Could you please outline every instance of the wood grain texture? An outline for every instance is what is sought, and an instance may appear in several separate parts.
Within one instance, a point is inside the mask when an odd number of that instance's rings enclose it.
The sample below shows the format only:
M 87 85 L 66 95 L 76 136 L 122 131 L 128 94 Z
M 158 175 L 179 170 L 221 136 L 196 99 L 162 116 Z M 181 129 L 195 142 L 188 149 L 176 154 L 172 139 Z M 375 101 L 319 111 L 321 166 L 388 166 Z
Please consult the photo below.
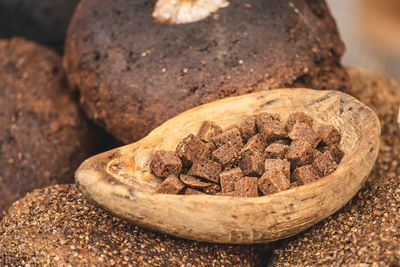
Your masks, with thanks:
M 351 96 L 337 91 L 320 91 L 308 89 L 278 89 L 223 99 L 191 109 L 167 121 L 138 142 L 97 155 L 83 162 L 75 176 L 78 187 L 84 194 L 100 206 L 121 217 L 141 226 L 176 236 L 200 241 L 222 243 L 259 243 L 272 241 L 294 235 L 327 217 L 345 205 L 362 186 L 373 166 L 379 149 L 380 125 L 376 114 L 369 108 Z M 152 154 L 157 150 L 174 150 L 179 141 L 190 133 L 196 133 L 204 120 L 216 121 L 223 129 L 241 121 L 245 116 L 262 112 L 271 112 L 280 113 L 285 120 L 291 112 L 302 111 L 313 117 L 316 125 L 328 123 L 336 127 L 342 135 L 340 146 L 345 155 L 337 170 L 330 175 L 316 182 L 267 196 L 252 198 L 200 195 L 169 195 L 153 193 L 162 180 L 151 174 L 149 167 Z

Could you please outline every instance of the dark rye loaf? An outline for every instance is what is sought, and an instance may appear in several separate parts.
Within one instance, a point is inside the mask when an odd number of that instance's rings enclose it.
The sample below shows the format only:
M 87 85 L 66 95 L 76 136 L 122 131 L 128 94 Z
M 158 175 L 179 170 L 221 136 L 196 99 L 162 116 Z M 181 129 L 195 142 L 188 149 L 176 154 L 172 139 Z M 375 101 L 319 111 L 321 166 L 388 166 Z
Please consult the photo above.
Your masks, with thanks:
M 325 1 L 301 0 L 288 1 L 272 0 L 231 0 L 229 6 L 199 22 L 176 25 L 157 24 L 152 20 L 150 0 L 118 0 L 114 1 L 100 0 L 82 0 L 78 6 L 68 31 L 64 62 L 72 88 L 80 88 L 82 105 L 92 119 L 121 141 L 128 143 L 143 137 L 153 128 L 175 115 L 194 106 L 229 96 L 243 94 L 268 88 L 293 87 L 346 90 L 349 86 L 347 74 L 339 62 L 345 49 Z
M 65 77 L 61 68 L 61 59 L 53 51 L 23 39 L 16 38 L 9 40 L 0 40 L 0 216 L 10 204 L 31 190 L 51 184 L 58 183 L 72 182 L 72 176 L 79 163 L 89 156 L 91 149 L 86 122 L 81 115 L 77 104 L 72 98 L 66 86 Z

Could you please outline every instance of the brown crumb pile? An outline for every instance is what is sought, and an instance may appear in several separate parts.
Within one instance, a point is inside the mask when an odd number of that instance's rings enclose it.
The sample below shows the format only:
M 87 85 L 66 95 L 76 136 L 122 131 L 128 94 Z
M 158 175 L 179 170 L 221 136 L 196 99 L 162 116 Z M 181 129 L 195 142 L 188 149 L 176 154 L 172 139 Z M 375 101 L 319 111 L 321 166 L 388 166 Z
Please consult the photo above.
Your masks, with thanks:
M 320 125 L 317 130 L 313 129 L 313 119 L 301 111 L 290 114 L 285 123 L 279 114 L 263 113 L 246 117 L 238 126 L 234 125 L 223 131 L 221 127 L 214 122 L 204 121 L 196 135 L 190 134 L 177 145 L 176 151 L 156 151 L 152 157 L 150 168 L 153 174 L 164 180 L 157 189 L 155 193 L 174 194 L 206 194 L 228 196 L 253 197 L 271 194 L 316 181 L 334 172 L 344 155 L 343 151 L 339 147 L 341 136 L 338 130 L 329 125 Z
M 274 251 L 275 257 L 272 263 L 273 266 L 312 265 L 346 265 L 360 263 L 400 266 L 400 177 L 393 177 L 366 187 L 341 211 L 297 237 L 289 241 L 280 248 Z
M 112 216 L 91 204 L 79 193 L 74 185 L 56 185 L 29 193 L 26 197 L 14 203 L 8 214 L 2 221 L 0 225 L 0 264 L 14 266 L 27 265 L 74 266 L 103 265 L 146 266 L 256 266 L 260 265 L 260 259 L 256 251 L 258 246 L 223 245 L 209 244 L 175 238 L 143 229 Z
M 377 161 L 365 187 L 343 209 L 314 227 L 284 242 L 273 252 L 271 266 L 320 265 L 324 264 L 330 266 L 364 264 L 375 266 L 400 266 L 400 176 L 399 156 L 400 152 L 400 132 L 397 117 L 400 100 L 400 83 L 378 75 L 371 74 L 353 69 L 348 69 L 353 86 L 353 95 L 374 109 L 380 118 L 382 126 L 381 146 Z

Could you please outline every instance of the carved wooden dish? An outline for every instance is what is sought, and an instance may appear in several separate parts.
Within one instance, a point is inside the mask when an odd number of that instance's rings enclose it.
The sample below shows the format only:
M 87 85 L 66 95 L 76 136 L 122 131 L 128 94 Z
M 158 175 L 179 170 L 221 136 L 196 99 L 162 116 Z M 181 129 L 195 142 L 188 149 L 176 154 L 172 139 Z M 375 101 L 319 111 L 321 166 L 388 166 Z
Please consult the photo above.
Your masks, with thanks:
M 376 114 L 369 108 L 351 96 L 337 91 L 320 91 L 308 89 L 279 89 L 223 99 L 191 109 L 167 121 L 138 142 L 100 154 L 86 160 L 76 172 L 76 184 L 85 195 L 100 206 L 116 215 L 141 226 L 183 238 L 216 243 L 258 243 L 276 240 L 294 235 L 327 217 L 345 205 L 362 186 L 373 166 L 379 150 L 380 124 Z M 301 111 L 313 117 L 315 126 L 329 123 L 337 128 L 342 136 L 340 146 L 345 155 L 335 172 L 330 175 L 315 182 L 285 191 L 261 197 L 249 198 L 203 195 L 170 195 L 153 193 L 162 180 L 150 173 L 149 164 L 155 150 L 175 150 L 178 142 L 190 133 L 196 133 L 204 120 L 216 121 L 223 129 L 243 120 L 245 116 L 265 112 L 279 113 L 285 121 L 289 114 L 297 111 Z

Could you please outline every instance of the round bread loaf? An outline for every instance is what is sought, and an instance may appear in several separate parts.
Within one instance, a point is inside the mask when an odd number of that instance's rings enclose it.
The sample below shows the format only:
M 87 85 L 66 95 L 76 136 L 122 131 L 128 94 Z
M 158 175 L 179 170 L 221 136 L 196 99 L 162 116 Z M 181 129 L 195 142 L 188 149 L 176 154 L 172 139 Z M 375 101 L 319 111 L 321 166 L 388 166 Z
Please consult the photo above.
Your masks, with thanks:
M 9 205 L 29 191 L 49 184 L 71 182 L 74 171 L 81 161 L 88 156 L 91 149 L 86 122 L 81 115 L 78 107 L 66 87 L 65 77 L 61 68 L 61 59 L 53 51 L 22 39 L 12 39 L 10 40 L 0 40 L 0 155 L 0 216 Z
M 29 193 L 26 197 L 16 202 L 0 225 L 0 262 L 7 265 L 16 266 L 29 264 L 36 265 L 47 264 L 51 266 L 107 266 L 111 265 L 122 266 L 260 266 L 260 257 L 257 252 L 258 246 L 220 245 L 203 243 L 176 238 L 146 230 L 114 217 L 91 204 L 78 192 L 74 185 L 56 185 Z
M 185 24 L 173 25 L 157 24 L 151 16 L 152 8 L 147 0 L 128 1 L 82 0 L 78 6 L 71 22 L 67 37 L 64 62 L 71 86 L 80 89 L 82 106 L 93 120 L 121 141 L 128 143 L 139 139 L 167 119 L 194 106 L 222 98 L 270 88 L 289 87 L 308 87 L 322 89 L 346 90 L 349 86 L 347 74 L 340 64 L 340 58 L 344 51 L 344 46 L 338 34 L 335 23 L 324 1 L 296 0 L 292 1 L 266 0 L 231 0 L 228 7 L 222 8 L 212 15 L 201 21 Z

